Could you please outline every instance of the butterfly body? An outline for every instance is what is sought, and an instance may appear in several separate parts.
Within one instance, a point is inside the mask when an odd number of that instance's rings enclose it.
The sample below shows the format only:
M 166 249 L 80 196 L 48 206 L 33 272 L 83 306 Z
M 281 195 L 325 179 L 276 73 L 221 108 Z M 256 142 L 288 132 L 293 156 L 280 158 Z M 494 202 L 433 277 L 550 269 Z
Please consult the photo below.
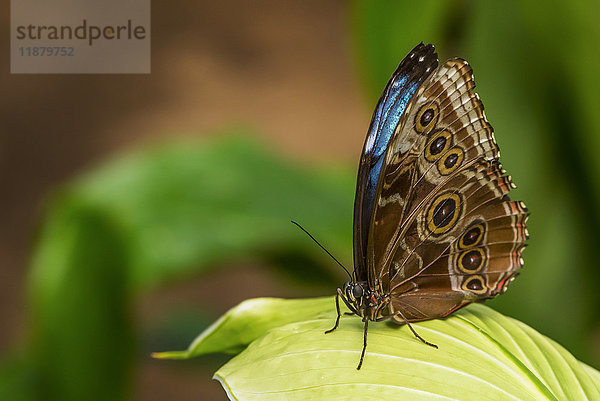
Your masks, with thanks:
M 523 203 L 510 201 L 507 194 L 514 186 L 498 161 L 499 151 L 479 97 L 473 92 L 474 84 L 471 68 L 465 60 L 451 59 L 439 67 L 433 45 L 418 44 L 403 60 L 388 83 L 377 105 L 364 145 L 359 167 L 354 210 L 354 271 L 352 279 L 337 291 L 338 313 L 340 297 L 351 311 L 361 317 L 365 323 L 365 346 L 367 321 L 392 320 L 401 324 L 445 317 L 467 304 L 487 299 L 504 292 L 522 266 L 521 253 L 528 235 L 525 225 L 528 213 Z
M 366 281 L 356 283 L 352 282 L 346 282 L 343 287 L 343 290 L 339 289 L 339 294 L 353 313 L 365 319 L 373 321 L 385 320 L 389 315 L 390 297 L 377 290 L 374 291 L 370 289 Z

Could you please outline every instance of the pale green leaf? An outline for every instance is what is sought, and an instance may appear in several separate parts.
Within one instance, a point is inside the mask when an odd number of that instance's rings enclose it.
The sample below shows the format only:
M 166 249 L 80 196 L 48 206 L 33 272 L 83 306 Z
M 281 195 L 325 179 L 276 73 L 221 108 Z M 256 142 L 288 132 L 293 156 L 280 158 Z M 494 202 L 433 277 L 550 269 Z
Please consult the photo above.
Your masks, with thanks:
M 328 319 L 333 318 L 332 312 L 334 305 L 331 297 L 300 299 L 291 300 L 272 298 L 257 298 L 244 301 L 229 311 L 197 337 L 185 351 L 178 351 L 155 353 L 154 357 L 165 359 L 185 359 L 214 352 L 237 353 L 244 349 L 250 343 L 263 335 L 269 330 L 289 323 L 311 319 L 318 315 Z
M 227 351 L 250 344 L 245 350 L 232 359 L 215 374 L 232 400 L 263 400 L 278 399 L 295 400 L 316 399 L 339 400 L 358 399 L 363 400 L 400 399 L 423 400 L 443 399 L 478 400 L 484 395 L 486 400 L 563 400 L 600 399 L 598 372 L 578 361 L 561 346 L 522 323 L 479 304 L 470 305 L 448 318 L 413 324 L 415 328 L 425 339 L 438 345 L 439 349 L 428 347 L 417 340 L 406 326 L 398 326 L 392 323 L 373 323 L 369 326 L 367 351 L 362 369 L 355 370 L 361 353 L 363 323 L 355 316 L 343 316 L 339 327 L 334 333 L 324 334 L 334 323 L 335 311 L 333 298 L 297 300 L 263 299 L 247 301 L 234 308 L 204 333 L 197 338 L 186 352 L 160 354 L 165 358 L 186 358 L 208 352 Z

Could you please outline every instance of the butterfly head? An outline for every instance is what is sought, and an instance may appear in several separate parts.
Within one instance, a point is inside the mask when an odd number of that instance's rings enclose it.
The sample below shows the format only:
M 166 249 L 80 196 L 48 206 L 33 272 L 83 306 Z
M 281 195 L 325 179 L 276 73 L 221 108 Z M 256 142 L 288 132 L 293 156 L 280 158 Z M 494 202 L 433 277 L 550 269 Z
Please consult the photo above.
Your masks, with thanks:
M 362 299 L 363 295 L 368 291 L 368 287 L 362 287 L 367 283 L 356 283 L 349 281 L 343 284 L 344 293 L 349 301 L 353 304 L 358 304 L 358 301 Z
M 367 282 L 363 281 L 355 282 L 349 281 L 344 284 L 342 293 L 345 302 L 352 312 L 364 318 L 366 317 L 370 320 L 379 320 L 389 304 L 389 299 L 378 292 L 371 290 Z

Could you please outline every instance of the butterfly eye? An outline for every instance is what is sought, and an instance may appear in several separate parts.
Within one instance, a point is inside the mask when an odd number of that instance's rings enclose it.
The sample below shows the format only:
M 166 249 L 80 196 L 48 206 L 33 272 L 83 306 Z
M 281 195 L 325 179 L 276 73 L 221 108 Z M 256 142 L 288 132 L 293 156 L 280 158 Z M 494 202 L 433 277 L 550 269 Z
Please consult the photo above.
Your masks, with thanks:
M 420 133 L 426 133 L 430 131 L 434 128 L 437 122 L 439 114 L 439 108 L 436 103 L 430 103 L 421 107 L 417 113 L 415 120 L 415 129 Z
M 352 295 L 353 295 L 355 299 L 360 299 L 363 295 L 363 290 L 362 286 L 358 285 L 355 285 L 352 290 Z

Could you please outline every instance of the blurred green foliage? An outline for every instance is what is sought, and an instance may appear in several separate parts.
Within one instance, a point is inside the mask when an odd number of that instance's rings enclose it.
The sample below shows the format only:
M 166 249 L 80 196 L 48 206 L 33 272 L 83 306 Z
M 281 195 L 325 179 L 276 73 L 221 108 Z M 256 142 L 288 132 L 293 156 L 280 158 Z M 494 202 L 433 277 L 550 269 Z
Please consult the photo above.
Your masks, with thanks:
M 266 145 L 251 139 L 252 132 L 239 129 L 217 133 L 218 139 L 206 142 L 188 142 L 158 145 L 115 161 L 81 178 L 71 190 L 77 198 L 92 204 L 113 216 L 125 230 L 130 263 L 132 284 L 135 288 L 146 289 L 217 265 L 225 258 L 251 258 L 267 262 L 283 260 L 287 254 L 301 255 L 306 261 L 319 266 L 314 272 L 317 280 L 327 280 L 336 283 L 335 275 L 326 266 L 330 264 L 301 233 L 290 224 L 291 217 L 319 229 L 320 235 L 332 239 L 331 248 L 347 252 L 350 223 L 346 218 L 352 205 L 343 196 L 355 180 L 347 169 L 329 165 L 314 169 L 301 167 L 284 159 Z M 290 268 L 288 273 L 299 279 L 299 275 Z
M 33 252 L 29 297 L 32 311 L 30 348 L 6 361 L 0 369 L 0 399 L 90 400 L 123 399 L 129 394 L 138 334 L 132 328 L 131 301 L 142 291 L 215 267 L 225 260 L 251 258 L 278 266 L 292 276 L 299 266 L 311 266 L 312 281 L 336 284 L 339 272 L 288 220 L 296 219 L 325 239 L 332 253 L 350 258 L 355 166 L 306 168 L 282 159 L 276 151 L 247 138 L 231 137 L 207 142 L 171 144 L 135 152 L 87 174 L 55 195 Z M 565 346 L 579 358 L 598 367 L 599 356 L 593 354 L 593 335 L 600 321 L 599 292 L 594 288 L 600 274 L 594 255 L 599 246 L 595 228 L 600 226 L 600 159 L 594 154 L 600 143 L 600 81 L 594 77 L 599 60 L 600 26 L 596 21 L 600 4 L 589 1 L 554 2 L 543 6 L 533 0 L 492 2 L 426 0 L 419 2 L 353 0 L 350 6 L 352 36 L 363 81 L 374 103 L 387 79 L 403 56 L 419 41 L 435 43 L 443 60 L 452 56 L 464 57 L 473 65 L 480 95 L 502 151 L 502 161 L 520 187 L 512 197 L 524 200 L 532 213 L 529 224 L 531 237 L 523 272 L 507 294 L 489 303 L 506 314 L 522 320 Z
M 292 217 L 319 231 L 335 253 L 351 255 L 351 201 L 347 195 L 353 192 L 354 177 L 348 169 L 330 165 L 309 168 L 284 160 L 274 151 L 236 130 L 222 133 L 212 140 L 158 145 L 114 160 L 84 176 L 55 195 L 33 253 L 30 292 L 33 331 L 30 350 L 23 356 L 7 363 L 0 371 L 0 399 L 14 399 L 15 388 L 21 388 L 24 399 L 65 400 L 115 400 L 127 398 L 134 366 L 136 346 L 130 302 L 134 296 L 162 284 L 213 268 L 226 260 L 248 259 L 275 266 L 294 279 L 328 283 L 332 289 L 338 282 L 336 267 L 288 220 Z
M 129 271 L 128 249 L 123 238 L 123 231 L 108 212 L 75 196 L 66 195 L 55 207 L 44 228 L 39 246 L 34 256 L 30 290 L 33 313 L 34 332 L 32 353 L 39 380 L 38 393 L 39 399 L 62 400 L 90 399 L 90 393 L 96 400 L 124 399 L 131 372 L 131 362 L 135 351 L 133 339 L 133 317 L 130 312 Z

